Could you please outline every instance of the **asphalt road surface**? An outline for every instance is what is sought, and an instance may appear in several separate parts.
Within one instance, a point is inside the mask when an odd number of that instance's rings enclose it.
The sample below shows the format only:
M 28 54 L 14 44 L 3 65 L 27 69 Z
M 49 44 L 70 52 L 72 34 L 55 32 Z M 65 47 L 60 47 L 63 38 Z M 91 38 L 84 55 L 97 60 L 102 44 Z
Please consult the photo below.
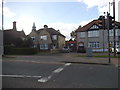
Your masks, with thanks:
M 112 65 L 102 65 L 84 64 L 66 63 L 60 62 L 61 58 L 62 60 L 66 59 L 70 59 L 70 57 L 65 58 L 60 56 L 27 56 L 25 57 L 19 57 L 13 58 L 15 57 L 10 58 L 8 57 L 3 59 L 2 65 L 3 75 L 1 75 L 2 77 L 2 88 L 118 88 L 118 67 L 116 67 Z

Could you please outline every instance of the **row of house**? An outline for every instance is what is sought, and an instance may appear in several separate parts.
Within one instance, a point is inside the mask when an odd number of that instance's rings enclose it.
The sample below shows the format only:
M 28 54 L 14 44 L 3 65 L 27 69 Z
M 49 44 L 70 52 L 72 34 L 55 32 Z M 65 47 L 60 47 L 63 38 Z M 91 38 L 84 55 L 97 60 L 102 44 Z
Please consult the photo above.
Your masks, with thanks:
M 14 45 L 14 41 L 15 43 L 17 39 L 18 41 L 18 38 L 22 38 L 20 39 L 24 40 L 30 37 L 32 39 L 34 46 L 32 47 L 39 48 L 40 50 L 44 50 L 57 49 L 61 49 L 64 45 L 65 47 L 65 36 L 62 34 L 61 34 L 59 30 L 56 30 L 52 28 L 48 28 L 48 27 L 47 25 L 43 25 L 45 26 L 41 29 L 37 30 L 36 29 L 35 23 L 33 23 L 32 29 L 30 34 L 26 36 L 23 30 L 21 31 L 17 31 L 16 23 L 14 20 L 13 24 L 13 28 L 11 29 L 4 30 L 4 45 Z
M 21 38 L 23 40 L 29 37 L 32 39 L 34 46 L 32 47 L 36 47 L 40 49 L 41 50 L 61 49 L 66 45 L 70 46 L 74 51 L 76 51 L 80 48 L 78 47 L 88 48 L 92 48 L 93 51 L 99 51 L 97 52 L 103 51 L 107 51 L 108 49 L 108 31 L 106 28 L 105 30 L 101 29 L 100 30 L 99 20 L 97 19 L 90 22 L 82 27 L 77 27 L 79 28 L 75 31 L 76 33 L 76 41 L 70 41 L 65 44 L 65 36 L 62 34 L 61 34 L 59 30 L 56 30 L 52 28 L 50 28 L 46 25 L 45 24 L 43 28 L 36 30 L 36 27 L 34 22 L 30 33 L 26 36 L 23 30 L 21 31 L 17 31 L 16 22 L 13 22 L 13 27 L 12 29 L 4 30 L 4 40 L 6 41 L 5 45 L 9 44 L 9 45 L 17 38 Z M 120 46 L 120 22 L 115 21 L 115 30 L 116 34 L 115 39 L 117 47 L 118 46 Z M 113 48 L 114 42 L 113 33 L 113 29 L 109 30 L 109 31 L 110 43 Z

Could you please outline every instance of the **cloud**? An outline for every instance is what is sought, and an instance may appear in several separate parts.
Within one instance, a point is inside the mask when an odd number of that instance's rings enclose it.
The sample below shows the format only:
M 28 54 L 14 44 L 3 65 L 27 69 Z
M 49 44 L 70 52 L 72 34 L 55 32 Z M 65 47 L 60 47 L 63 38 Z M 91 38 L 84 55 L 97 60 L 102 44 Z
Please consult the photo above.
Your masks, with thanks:
M 4 5 L 3 10 L 4 17 L 5 16 L 11 18 L 15 16 L 16 14 L 9 9 L 9 8 L 5 6 L 6 2 L 5 0 L 4 0 L 3 7 Z M 2 0 L 0 0 L 0 15 L 2 15 Z
M 113 0 L 77 0 L 78 2 L 82 2 L 86 4 L 88 9 L 96 6 L 98 7 L 99 13 L 101 15 L 103 15 L 104 12 L 108 12 L 109 10 L 109 2 L 113 2 Z M 120 1 L 120 0 L 115 0 L 115 2 L 116 6 L 115 4 L 116 12 L 116 20 L 118 20 L 118 1 Z M 113 10 L 111 5 L 110 10 L 111 16 L 113 14 Z
M 76 30 L 80 24 L 71 24 L 60 22 L 56 23 L 52 23 L 48 24 L 47 23 L 48 27 L 51 27 L 57 30 L 60 30 L 61 34 L 65 35 L 66 36 L 66 40 L 68 40 L 72 37 L 70 37 L 70 33 L 74 30 Z
M 33 17 L 23 15 L 21 16 L 16 20 L 17 24 L 17 30 L 20 31 L 23 29 L 27 35 L 28 34 L 31 32 L 32 28 L 33 22 L 35 22 L 35 18 Z

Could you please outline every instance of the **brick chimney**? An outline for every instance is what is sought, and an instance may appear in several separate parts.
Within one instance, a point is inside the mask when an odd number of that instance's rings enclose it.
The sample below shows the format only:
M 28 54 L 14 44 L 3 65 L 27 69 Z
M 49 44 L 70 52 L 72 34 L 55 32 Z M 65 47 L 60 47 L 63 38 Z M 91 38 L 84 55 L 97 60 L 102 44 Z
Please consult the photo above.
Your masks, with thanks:
M 14 21 L 13 24 L 13 30 L 17 31 L 16 25 L 16 21 Z

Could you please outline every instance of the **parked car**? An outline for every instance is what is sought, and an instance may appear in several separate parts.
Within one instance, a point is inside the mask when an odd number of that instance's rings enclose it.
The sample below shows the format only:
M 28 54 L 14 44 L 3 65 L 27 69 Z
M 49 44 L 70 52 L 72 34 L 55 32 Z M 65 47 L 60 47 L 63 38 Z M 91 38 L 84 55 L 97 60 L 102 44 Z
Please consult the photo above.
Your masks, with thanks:
M 65 46 L 62 48 L 62 52 L 67 52 L 67 53 L 71 52 L 71 50 L 69 46 Z
M 116 53 L 120 53 L 120 46 L 116 46 Z M 112 49 L 112 53 L 114 53 L 114 46 Z

